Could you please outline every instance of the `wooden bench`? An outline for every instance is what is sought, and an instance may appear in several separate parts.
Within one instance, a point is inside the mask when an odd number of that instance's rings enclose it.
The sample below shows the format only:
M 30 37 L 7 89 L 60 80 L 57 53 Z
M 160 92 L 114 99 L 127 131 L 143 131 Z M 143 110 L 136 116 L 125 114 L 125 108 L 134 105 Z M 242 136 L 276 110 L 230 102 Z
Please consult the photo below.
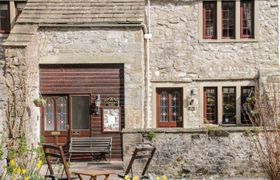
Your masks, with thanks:
M 105 155 L 107 152 L 109 155 L 109 162 L 111 161 L 112 145 L 112 137 L 80 137 L 76 138 L 71 138 L 69 145 L 69 160 L 70 162 L 73 153 L 80 153 L 78 154 L 85 153 L 89 153 L 94 157 L 97 159 L 101 160 L 102 158 L 106 160 Z

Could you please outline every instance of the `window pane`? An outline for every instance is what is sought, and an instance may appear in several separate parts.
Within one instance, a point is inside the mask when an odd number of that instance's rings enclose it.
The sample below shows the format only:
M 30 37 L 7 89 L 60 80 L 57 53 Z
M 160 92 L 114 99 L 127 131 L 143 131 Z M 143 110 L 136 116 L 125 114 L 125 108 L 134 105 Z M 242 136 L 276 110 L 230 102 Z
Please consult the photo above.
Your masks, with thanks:
M 4 32 L 8 32 L 9 30 L 9 16 L 7 15 L 9 15 L 8 11 L 9 13 L 8 8 L 8 4 L 1 3 L 0 6 L 0 31 Z
M 235 36 L 235 2 L 231 1 L 226 1 L 222 2 L 222 34 L 223 38 L 234 38 Z
M 160 93 L 160 108 L 159 106 L 160 110 L 160 121 L 163 122 L 167 122 L 168 120 L 168 93 L 165 91 L 164 91 Z
M 72 129 L 89 129 L 89 120 L 90 112 L 89 113 L 90 106 L 89 108 L 90 101 L 89 96 L 72 96 Z
M 59 97 L 57 100 L 57 105 L 56 103 L 57 111 L 56 109 L 57 113 L 57 129 L 60 130 L 66 130 L 67 120 L 67 101 L 66 97 Z
M 253 37 L 254 31 L 253 33 L 253 28 L 254 10 L 254 4 L 252 0 L 242 0 L 241 3 L 241 37 Z
M 171 98 L 171 104 L 172 116 L 171 114 L 172 118 L 171 121 L 180 121 L 181 119 L 180 120 L 181 116 L 181 101 L 180 92 L 176 91 L 174 91 L 173 93 L 172 91 Z
M 249 116 L 247 113 L 251 112 L 250 111 L 249 109 L 253 109 L 254 103 L 251 101 L 254 99 L 249 99 L 255 96 L 254 95 L 255 91 L 254 87 L 241 87 L 241 111 L 242 109 L 241 116 L 241 123 L 247 124 L 252 122 L 250 121 Z M 249 104 L 252 107 L 248 107 Z
M 207 2 L 203 2 L 203 13 L 204 33 L 204 38 L 208 39 L 212 39 L 216 38 L 216 14 L 216 2 L 212 1 L 205 1 Z
M 44 109 L 44 110 L 45 128 L 46 131 L 50 131 L 54 130 L 54 101 L 52 97 L 47 97 L 46 100 L 46 105 Z
M 204 118 L 206 123 L 217 123 L 217 88 L 215 87 L 206 87 L 208 88 L 204 88 Z
M 235 87 L 223 87 L 223 123 L 226 124 L 235 124 L 236 122 L 236 92 Z

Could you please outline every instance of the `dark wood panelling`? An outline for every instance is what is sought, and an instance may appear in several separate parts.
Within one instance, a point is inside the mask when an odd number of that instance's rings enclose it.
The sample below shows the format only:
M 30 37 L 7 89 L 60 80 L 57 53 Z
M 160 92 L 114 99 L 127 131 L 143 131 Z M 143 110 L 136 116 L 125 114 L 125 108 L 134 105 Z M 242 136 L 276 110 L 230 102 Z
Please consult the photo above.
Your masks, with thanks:
M 113 65 L 40 65 L 40 88 L 41 94 L 64 94 L 68 95 L 75 94 L 91 94 L 91 102 L 93 103 L 97 94 L 100 94 L 102 102 L 101 105 L 104 105 L 104 100 L 109 97 L 114 97 L 120 99 L 122 128 L 124 124 L 124 72 L 123 65 L 117 64 Z M 113 137 L 112 158 L 122 158 L 122 142 L 121 133 L 102 133 L 102 127 L 101 110 L 99 115 L 91 115 L 91 136 L 109 136 Z

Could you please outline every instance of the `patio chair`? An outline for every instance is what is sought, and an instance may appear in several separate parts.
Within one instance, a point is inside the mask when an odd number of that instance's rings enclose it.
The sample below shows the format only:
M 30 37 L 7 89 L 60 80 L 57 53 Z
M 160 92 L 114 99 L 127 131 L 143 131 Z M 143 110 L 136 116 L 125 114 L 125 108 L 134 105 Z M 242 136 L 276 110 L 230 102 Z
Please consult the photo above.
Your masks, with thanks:
M 43 147 L 48 167 L 50 174 L 48 175 L 47 176 L 48 170 L 45 176 L 45 179 L 58 180 L 69 180 L 78 179 L 78 177 L 76 176 L 71 176 L 71 174 L 68 167 L 62 146 L 60 146 L 48 145 L 44 144 Z M 61 173 L 62 174 L 56 174 L 54 173 L 54 169 L 52 165 L 59 165 L 57 164 L 61 164 L 63 165 L 63 169 Z
M 152 145 L 149 143 L 139 143 L 141 144 L 137 144 L 135 149 L 133 153 L 129 163 L 124 173 L 117 174 L 119 175 L 117 176 L 124 179 L 126 175 L 129 175 L 131 179 L 133 176 L 133 164 L 136 159 L 141 160 L 146 159 L 146 163 L 140 177 L 138 178 L 143 179 L 149 179 L 149 177 L 145 175 L 145 174 L 152 159 L 156 150 L 156 148 Z

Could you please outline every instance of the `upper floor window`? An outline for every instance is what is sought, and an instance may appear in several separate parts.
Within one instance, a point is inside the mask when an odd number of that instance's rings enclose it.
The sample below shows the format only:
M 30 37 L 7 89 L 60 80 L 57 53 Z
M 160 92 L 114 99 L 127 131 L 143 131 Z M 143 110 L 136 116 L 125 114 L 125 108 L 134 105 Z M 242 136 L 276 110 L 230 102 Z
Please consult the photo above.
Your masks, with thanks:
M 201 34 L 203 39 L 219 39 L 217 40 L 226 39 L 231 39 L 254 38 L 254 29 L 254 0 L 250 0 L 230 1 L 223 0 L 221 1 L 214 1 L 206 0 L 208 1 L 203 1 L 201 7 L 200 5 L 200 10 L 202 14 L 203 19 L 201 25 L 200 23 L 201 29 Z
M 0 5 L 0 33 L 8 33 L 10 30 L 10 26 L 9 11 L 9 2 L 1 2 Z
M 216 32 L 217 34 L 216 27 L 217 29 L 216 21 L 217 17 L 216 19 L 217 12 L 216 14 L 216 2 L 212 1 L 208 1 L 203 3 L 203 29 L 204 34 L 203 35 L 205 39 L 215 39 L 216 37 Z
M 254 36 L 254 26 L 253 28 L 254 20 L 254 4 L 253 0 L 241 0 L 240 13 L 241 11 L 240 18 L 240 28 L 241 32 L 240 33 L 241 37 L 248 38 L 253 38 Z
M 223 2 L 222 3 L 222 37 L 225 38 L 231 38 L 231 39 L 235 37 L 235 2 L 233 1 L 225 1 Z

